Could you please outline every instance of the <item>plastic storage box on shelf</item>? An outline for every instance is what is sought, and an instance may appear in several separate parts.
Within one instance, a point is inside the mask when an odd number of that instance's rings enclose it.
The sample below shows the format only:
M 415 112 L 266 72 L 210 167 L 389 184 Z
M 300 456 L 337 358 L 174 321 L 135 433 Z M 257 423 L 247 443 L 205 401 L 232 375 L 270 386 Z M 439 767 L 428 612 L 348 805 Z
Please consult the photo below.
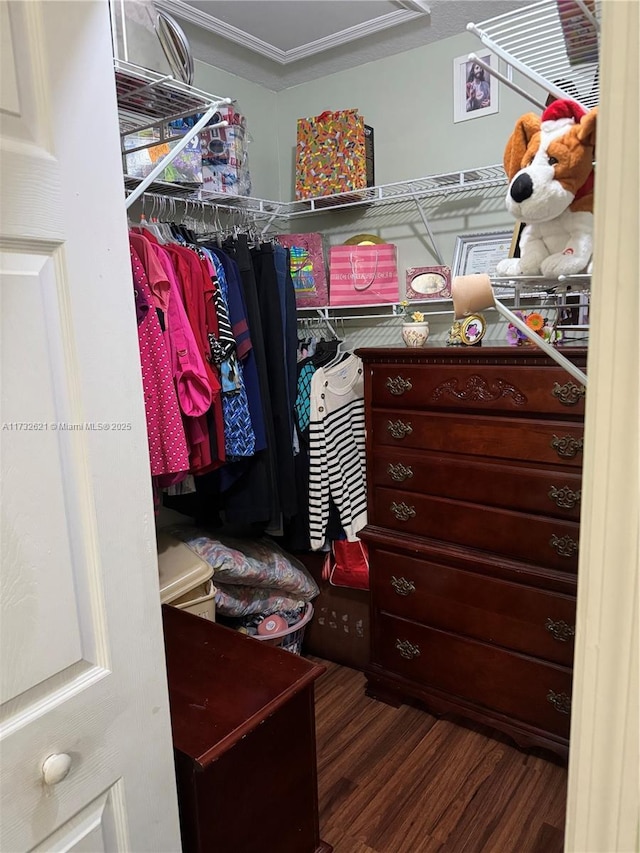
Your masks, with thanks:
M 126 154 L 126 164 L 125 171 L 128 177 L 145 178 L 162 158 L 166 156 L 174 145 L 179 141 L 180 136 L 157 145 L 150 145 L 154 138 L 154 131 L 150 130 L 127 136 L 125 142 L 125 149 L 138 149 Z M 164 170 L 157 180 L 197 187 L 203 183 L 203 165 L 199 137 L 194 137 L 185 148 Z
M 215 195 L 225 194 L 232 195 L 249 196 L 251 192 L 251 181 L 248 163 L 248 137 L 245 117 L 232 106 L 220 107 L 211 120 L 211 125 L 223 121 L 228 121 L 227 127 L 211 128 L 207 127 L 200 133 L 201 150 L 203 169 L 203 193 Z
M 160 593 L 162 602 L 215 622 L 215 596 L 216 590 L 212 579 L 213 571 L 212 567 L 191 550 L 186 544 L 160 530 L 157 535 Z

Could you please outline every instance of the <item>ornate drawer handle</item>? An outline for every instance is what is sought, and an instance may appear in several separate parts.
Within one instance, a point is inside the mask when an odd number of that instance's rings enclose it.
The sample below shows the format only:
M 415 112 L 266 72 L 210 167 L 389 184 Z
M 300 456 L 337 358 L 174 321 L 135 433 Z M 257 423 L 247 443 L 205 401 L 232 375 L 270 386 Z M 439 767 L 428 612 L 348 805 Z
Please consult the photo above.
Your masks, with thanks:
M 390 463 L 388 467 L 387 472 L 392 479 L 397 482 L 402 482 L 407 479 L 413 477 L 413 471 L 410 466 L 406 466 L 401 463 L 396 464 Z
M 420 655 L 421 653 L 419 647 L 411 643 L 407 640 L 401 640 L 398 638 L 395 645 L 401 656 L 406 659 L 410 660 Z
M 413 429 L 410 423 L 405 423 L 400 420 L 396 421 L 389 421 L 387 428 L 393 438 L 401 439 L 413 432 Z
M 582 451 L 583 447 L 583 439 L 576 439 L 571 436 L 558 437 L 555 434 L 551 443 L 551 447 L 556 450 L 557 454 L 561 457 L 572 458 L 576 456 L 578 452 Z
M 557 693 L 552 689 L 550 689 L 547 695 L 547 699 L 560 714 L 569 714 L 571 710 L 571 697 L 565 693 Z
M 556 397 L 562 405 L 569 406 L 575 406 L 579 401 L 585 397 L 586 389 L 582 386 L 578 386 L 569 380 L 567 383 L 561 386 L 559 383 L 555 382 L 552 392 L 552 396 Z
M 391 579 L 391 584 L 397 594 L 403 596 L 407 596 L 415 591 L 415 584 L 411 581 L 403 577 L 397 578 L 393 575 Z
M 553 534 L 549 542 L 550 546 L 561 556 L 568 557 L 573 557 L 578 551 L 579 542 L 567 536 L 559 537 Z
M 581 490 L 574 491 L 566 486 L 559 489 L 552 485 L 548 494 L 548 497 L 559 507 L 569 509 L 573 508 L 581 501 Z
M 394 395 L 399 396 L 412 389 L 412 385 L 411 381 L 400 376 L 394 378 L 388 377 L 386 382 L 386 386 L 391 394 Z
M 562 620 L 555 621 L 549 617 L 548 617 L 545 624 L 545 629 L 550 632 L 555 639 L 561 642 L 566 642 L 575 635 L 575 626 L 568 624 Z
M 392 502 L 390 509 L 393 515 L 399 520 L 406 521 L 416 516 L 416 512 L 415 507 L 407 505 L 403 502 L 400 503 Z

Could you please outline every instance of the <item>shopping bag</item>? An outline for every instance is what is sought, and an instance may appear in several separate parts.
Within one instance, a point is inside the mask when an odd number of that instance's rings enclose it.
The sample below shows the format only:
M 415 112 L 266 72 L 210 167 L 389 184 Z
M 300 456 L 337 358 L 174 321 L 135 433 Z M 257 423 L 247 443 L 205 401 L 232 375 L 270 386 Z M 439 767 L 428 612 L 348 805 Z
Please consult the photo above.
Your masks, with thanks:
M 329 257 L 330 280 L 329 285 L 329 306 L 366 305 L 374 305 L 382 303 L 393 303 L 399 301 L 399 285 L 396 254 L 396 246 L 392 244 L 380 244 L 376 245 L 344 245 L 331 247 Z
M 326 555 L 322 572 L 322 578 L 333 586 L 369 590 L 369 563 L 367 546 L 361 541 L 334 540 L 331 549 Z
M 366 130 L 363 118 L 356 109 L 328 111 L 316 117 L 297 119 L 296 167 L 296 180 L 295 191 L 297 200 L 363 189 L 373 184 L 373 133 L 371 129 Z
M 294 287 L 297 307 L 325 307 L 328 303 L 328 286 L 323 249 L 322 235 L 318 233 L 297 234 L 279 235 L 276 239 L 280 245 L 289 249 L 290 255 L 290 271 Z

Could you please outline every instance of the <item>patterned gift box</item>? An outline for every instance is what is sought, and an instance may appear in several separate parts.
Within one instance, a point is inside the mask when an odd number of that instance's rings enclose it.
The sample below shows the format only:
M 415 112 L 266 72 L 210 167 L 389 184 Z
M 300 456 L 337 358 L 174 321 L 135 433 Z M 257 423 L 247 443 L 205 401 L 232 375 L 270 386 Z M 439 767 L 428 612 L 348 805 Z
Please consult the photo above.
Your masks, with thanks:
M 355 109 L 331 112 L 327 111 L 316 117 L 297 119 L 296 169 L 296 199 L 302 199 L 362 189 L 373 184 L 372 166 L 373 162 L 372 146 L 373 132 L 366 133 L 364 120 Z
M 322 307 L 328 305 L 328 286 L 325 267 L 322 236 L 319 232 L 299 234 L 279 235 L 277 239 L 280 245 L 289 249 L 290 257 L 290 271 L 295 291 L 297 307 Z

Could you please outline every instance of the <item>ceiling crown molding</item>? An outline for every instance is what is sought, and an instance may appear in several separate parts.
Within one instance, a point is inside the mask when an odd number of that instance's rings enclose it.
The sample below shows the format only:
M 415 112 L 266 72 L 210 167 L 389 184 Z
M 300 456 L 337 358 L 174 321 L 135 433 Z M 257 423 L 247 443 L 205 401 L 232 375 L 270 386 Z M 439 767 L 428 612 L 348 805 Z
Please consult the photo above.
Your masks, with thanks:
M 181 0 L 155 0 L 155 6 L 177 17 L 262 55 L 283 66 L 347 43 L 430 14 L 429 6 L 421 0 L 400 0 L 399 4 L 403 8 L 361 23 L 287 51 L 281 49 L 198 9 Z

